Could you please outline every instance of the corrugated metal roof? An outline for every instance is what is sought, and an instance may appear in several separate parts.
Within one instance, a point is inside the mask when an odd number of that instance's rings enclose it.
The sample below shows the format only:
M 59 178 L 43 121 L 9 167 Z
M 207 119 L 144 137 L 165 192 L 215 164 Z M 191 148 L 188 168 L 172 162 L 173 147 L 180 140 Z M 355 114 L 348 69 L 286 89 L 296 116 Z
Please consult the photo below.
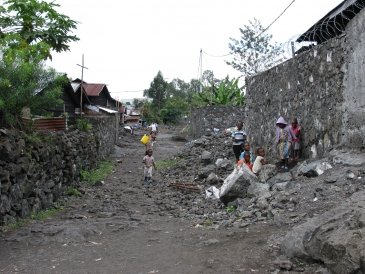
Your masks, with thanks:
M 83 84 L 83 87 L 85 91 L 88 96 L 99 96 L 99 95 L 103 89 L 106 85 L 104 84 Z
M 98 108 L 108 113 L 118 113 L 118 111 L 103 107 L 99 106 L 97 106 Z
M 97 106 L 89 105 L 85 105 L 85 108 L 89 109 L 95 112 L 99 112 L 99 108 Z

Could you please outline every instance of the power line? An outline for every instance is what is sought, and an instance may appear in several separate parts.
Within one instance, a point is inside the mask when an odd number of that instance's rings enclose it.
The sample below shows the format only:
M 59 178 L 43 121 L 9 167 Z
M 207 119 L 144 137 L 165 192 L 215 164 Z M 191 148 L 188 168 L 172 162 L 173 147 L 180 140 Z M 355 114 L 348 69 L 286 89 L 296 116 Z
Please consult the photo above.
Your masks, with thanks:
M 211 57 L 219 58 L 224 57 L 232 54 L 230 54 L 230 53 L 222 55 L 213 55 L 208 53 L 204 51 L 202 51 L 203 53 Z
M 258 38 L 260 36 L 272 26 L 286 11 L 296 0 L 293 0 L 280 14 L 279 16 L 275 18 L 273 22 L 267 27 L 258 35 L 254 38 Z
M 296 0 L 292 0 L 292 1 L 273 21 L 259 34 L 254 38 L 258 38 L 260 36 L 272 26 L 287 10 Z M 210 56 L 210 57 L 219 58 L 225 57 L 231 55 L 231 53 L 220 55 L 213 55 L 208 53 L 204 51 L 202 51 L 204 54 Z
M 111 91 L 114 93 L 125 93 L 138 92 L 142 92 L 145 90 L 135 90 L 133 91 Z

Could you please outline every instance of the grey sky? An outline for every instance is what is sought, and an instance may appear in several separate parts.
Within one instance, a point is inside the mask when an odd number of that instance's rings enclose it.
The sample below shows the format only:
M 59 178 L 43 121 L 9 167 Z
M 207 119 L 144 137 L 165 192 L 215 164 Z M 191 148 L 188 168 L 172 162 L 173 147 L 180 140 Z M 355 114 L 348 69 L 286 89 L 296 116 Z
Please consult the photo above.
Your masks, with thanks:
M 75 64 L 81 64 L 82 53 L 85 57 L 85 66 L 90 69 L 84 71 L 84 81 L 91 83 L 105 83 L 114 98 L 142 98 L 142 90 L 147 89 L 160 69 L 166 79 L 180 78 L 188 82 L 193 78 L 198 78 L 199 53 L 201 49 L 208 54 L 219 56 L 228 53 L 229 37 L 239 38 L 239 28 L 255 17 L 266 27 L 293 1 L 291 0 L 149 0 L 120 1 L 110 0 L 55 0 L 61 6 L 59 11 L 80 22 L 76 34 L 81 38 L 79 42 L 71 44 L 71 51 L 53 55 L 53 60 L 49 65 L 73 78 L 81 78 L 81 68 Z M 271 26 L 268 32 L 273 35 L 276 42 L 285 42 L 289 50 L 290 41 L 294 40 L 328 12 L 342 1 L 338 0 L 296 0 L 277 22 Z M 240 74 L 228 66 L 223 62 L 229 57 L 219 58 L 203 54 L 203 70 L 211 69 L 217 78 L 223 78 L 227 75 L 235 78 Z

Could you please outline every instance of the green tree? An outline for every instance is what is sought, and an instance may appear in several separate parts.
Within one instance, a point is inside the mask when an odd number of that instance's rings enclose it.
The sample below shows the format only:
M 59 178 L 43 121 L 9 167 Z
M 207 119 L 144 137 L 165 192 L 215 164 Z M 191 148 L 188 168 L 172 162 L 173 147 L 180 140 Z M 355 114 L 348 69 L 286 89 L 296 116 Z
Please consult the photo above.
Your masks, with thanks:
M 49 3 L 44 1 L 34 0 L 6 0 L 0 8 L 0 32 L 1 44 L 5 50 L 6 55 L 12 55 L 14 50 L 21 50 L 25 53 L 27 53 L 29 58 L 36 54 L 44 59 L 51 58 L 50 50 L 54 50 L 60 52 L 69 50 L 69 43 L 80 39 L 72 34 L 72 30 L 77 28 L 77 22 L 64 15 L 57 12 L 55 8 L 60 6 L 53 2 Z M 32 47 L 27 46 L 32 45 Z
M 35 62 L 25 62 L 21 56 L 18 56 L 14 59 L 4 59 L 0 60 L 0 114 L 4 126 L 21 127 L 21 112 L 24 107 L 29 107 L 32 113 L 39 113 L 43 110 L 63 103 L 60 98 L 63 83 L 68 80 L 65 76 L 60 76 L 52 69 L 45 69 L 43 63 Z
M 147 100 L 142 100 L 135 98 L 133 100 L 133 104 L 136 109 L 138 109 L 142 108 L 144 104 L 146 101 Z
M 149 89 L 144 90 L 144 96 L 146 96 L 153 99 L 152 104 L 158 109 L 162 109 L 163 106 L 167 97 L 167 93 L 168 83 L 164 79 L 161 71 L 159 71 L 157 75 L 154 78 L 150 85 Z
M 141 110 L 141 112 L 143 119 L 147 121 L 148 123 L 155 122 L 160 123 L 163 121 L 160 119 L 159 112 L 154 106 L 153 108 L 153 103 L 151 102 L 146 101 L 143 106 Z
M 216 78 L 215 79 L 214 72 L 211 70 L 205 70 L 202 75 L 202 85 L 205 87 L 209 87 L 213 86 L 217 84 L 219 84 L 220 80 Z
M 283 61 L 283 48 L 281 44 L 271 42 L 273 36 L 264 32 L 264 28 L 258 20 L 254 19 L 253 21 L 249 21 L 249 25 L 244 25 L 244 28 L 239 28 L 241 36 L 239 40 L 230 37 L 231 42 L 229 44 L 230 53 L 233 57 L 233 61 L 226 61 L 226 63 L 235 69 L 243 73 L 244 76 L 249 76 L 266 70 L 274 66 Z
M 176 96 L 168 98 L 164 107 L 159 113 L 161 118 L 165 124 L 175 124 L 181 119 L 182 115 L 188 113 L 190 107 L 188 102 L 183 98 Z

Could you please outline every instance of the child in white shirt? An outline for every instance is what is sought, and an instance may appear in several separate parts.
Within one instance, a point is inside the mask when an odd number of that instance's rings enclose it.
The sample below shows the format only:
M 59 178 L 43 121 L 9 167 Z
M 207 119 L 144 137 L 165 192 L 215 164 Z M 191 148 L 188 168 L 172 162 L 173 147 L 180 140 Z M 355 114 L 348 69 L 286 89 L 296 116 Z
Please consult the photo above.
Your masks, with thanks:
M 256 150 L 256 152 L 257 156 L 254 162 L 252 169 L 253 172 L 257 175 L 261 169 L 263 165 L 267 164 L 267 160 L 265 158 L 265 152 L 264 148 L 261 147 Z

